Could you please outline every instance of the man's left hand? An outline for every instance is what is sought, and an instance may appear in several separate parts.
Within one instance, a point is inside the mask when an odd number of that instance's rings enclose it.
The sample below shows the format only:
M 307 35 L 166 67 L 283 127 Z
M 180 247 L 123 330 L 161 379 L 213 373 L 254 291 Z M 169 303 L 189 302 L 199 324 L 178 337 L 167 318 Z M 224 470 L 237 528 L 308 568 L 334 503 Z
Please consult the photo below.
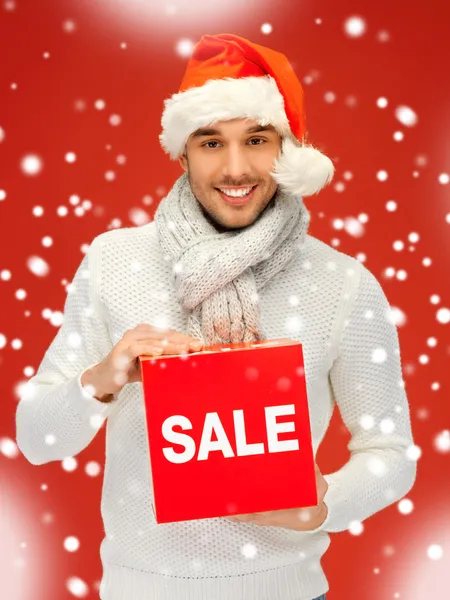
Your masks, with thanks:
M 240 515 L 234 515 L 230 517 L 223 517 L 234 522 L 245 522 L 260 526 L 270 526 L 279 527 L 301 531 L 306 531 L 315 529 L 321 525 L 325 520 L 329 511 L 323 500 L 328 488 L 328 483 L 322 475 L 317 464 L 315 462 L 316 482 L 318 497 L 318 506 L 298 508 Z

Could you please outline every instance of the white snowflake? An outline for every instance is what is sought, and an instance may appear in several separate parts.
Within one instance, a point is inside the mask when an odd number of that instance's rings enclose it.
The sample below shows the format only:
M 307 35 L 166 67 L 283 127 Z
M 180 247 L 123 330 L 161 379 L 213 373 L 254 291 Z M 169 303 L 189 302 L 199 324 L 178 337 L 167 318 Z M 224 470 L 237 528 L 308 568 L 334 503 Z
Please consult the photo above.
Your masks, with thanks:
M 30 154 L 23 157 L 20 164 L 23 173 L 27 175 L 33 176 L 39 174 L 43 167 L 43 162 L 41 158 L 37 155 L 33 154 Z
M 80 543 L 77 537 L 73 536 L 70 536 L 65 538 L 63 544 L 65 549 L 69 552 L 74 552 L 78 550 L 80 546 Z
M 362 17 L 358 16 L 352 16 L 345 21 L 344 26 L 344 30 L 347 36 L 354 38 L 361 37 L 366 31 L 366 21 Z

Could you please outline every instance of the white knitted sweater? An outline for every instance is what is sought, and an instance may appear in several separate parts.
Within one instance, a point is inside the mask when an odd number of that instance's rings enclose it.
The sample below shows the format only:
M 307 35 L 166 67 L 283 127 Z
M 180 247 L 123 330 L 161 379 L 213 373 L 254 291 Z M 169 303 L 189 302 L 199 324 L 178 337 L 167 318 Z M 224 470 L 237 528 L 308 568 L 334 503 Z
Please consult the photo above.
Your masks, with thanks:
M 303 343 L 306 379 L 314 455 L 325 434 L 336 403 L 350 434 L 350 460 L 335 473 L 324 475 L 329 485 L 325 500 L 330 514 L 318 530 L 305 532 L 233 522 L 220 518 L 156 525 L 152 503 L 152 487 L 141 382 L 126 385 L 109 405 L 88 396 L 79 383 L 83 371 L 103 359 L 126 331 L 142 322 L 167 327 L 184 332 L 187 321 L 174 296 L 170 262 L 161 252 L 154 222 L 144 226 L 109 231 L 94 238 L 69 287 L 62 324 L 34 376 L 24 388 L 16 413 L 17 445 L 34 466 L 74 456 L 86 448 L 106 420 L 106 457 L 101 508 L 106 535 L 100 547 L 103 570 L 100 597 L 106 600 L 310 600 L 328 591 L 328 582 L 319 562 L 330 543 L 329 532 L 345 531 L 353 520 L 360 522 L 406 495 L 415 481 L 416 464 L 406 451 L 413 443 L 408 402 L 403 385 L 397 332 L 384 291 L 373 274 L 357 260 L 308 235 L 295 260 L 260 292 L 261 323 L 268 338 L 289 337 Z

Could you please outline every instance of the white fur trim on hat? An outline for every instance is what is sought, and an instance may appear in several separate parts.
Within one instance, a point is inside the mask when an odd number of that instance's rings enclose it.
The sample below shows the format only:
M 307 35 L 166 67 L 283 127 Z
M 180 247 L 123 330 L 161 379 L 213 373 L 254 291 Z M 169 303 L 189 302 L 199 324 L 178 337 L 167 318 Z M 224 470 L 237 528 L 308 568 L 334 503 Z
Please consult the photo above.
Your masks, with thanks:
M 294 195 L 299 196 L 310 196 L 318 192 L 332 180 L 335 169 L 332 161 L 318 150 L 310 145 L 301 145 L 297 142 L 287 137 L 283 139 L 281 152 L 274 164 L 274 170 L 271 175 L 279 185 Z
M 284 107 L 284 100 L 274 79 L 268 75 L 237 78 L 214 79 L 207 81 L 204 85 L 190 88 L 183 92 L 175 94 L 170 98 L 165 100 L 165 107 L 161 122 L 163 130 L 159 137 L 162 147 L 174 160 L 183 154 L 186 142 L 191 134 L 199 128 L 207 126 L 217 122 L 240 118 L 250 118 L 256 120 L 261 126 L 272 124 L 281 136 L 292 135 Z
M 281 152 L 274 164 L 273 178 L 282 187 L 294 195 L 307 196 L 316 193 L 333 179 L 334 167 L 330 159 L 310 145 L 300 144 L 291 130 L 284 106 L 284 100 L 274 79 L 269 75 L 240 78 L 211 79 L 201 86 L 191 88 L 176 94 L 166 100 L 161 122 L 163 130 L 159 138 L 163 148 L 174 161 L 184 153 L 186 143 L 190 135 L 200 128 L 236 118 L 250 118 L 262 125 L 272 124 L 283 139 Z

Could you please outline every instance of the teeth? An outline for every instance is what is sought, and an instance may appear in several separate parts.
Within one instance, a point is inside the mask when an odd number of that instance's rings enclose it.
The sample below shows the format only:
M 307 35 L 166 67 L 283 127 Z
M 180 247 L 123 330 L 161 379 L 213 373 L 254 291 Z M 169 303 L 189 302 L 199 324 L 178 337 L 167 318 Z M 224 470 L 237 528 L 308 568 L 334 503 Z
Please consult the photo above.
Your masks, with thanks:
M 250 191 L 254 188 L 251 187 L 243 189 L 236 190 L 238 189 L 230 189 L 226 190 L 219 188 L 221 192 L 228 196 L 233 197 L 242 197 L 249 194 L 251 192 Z

